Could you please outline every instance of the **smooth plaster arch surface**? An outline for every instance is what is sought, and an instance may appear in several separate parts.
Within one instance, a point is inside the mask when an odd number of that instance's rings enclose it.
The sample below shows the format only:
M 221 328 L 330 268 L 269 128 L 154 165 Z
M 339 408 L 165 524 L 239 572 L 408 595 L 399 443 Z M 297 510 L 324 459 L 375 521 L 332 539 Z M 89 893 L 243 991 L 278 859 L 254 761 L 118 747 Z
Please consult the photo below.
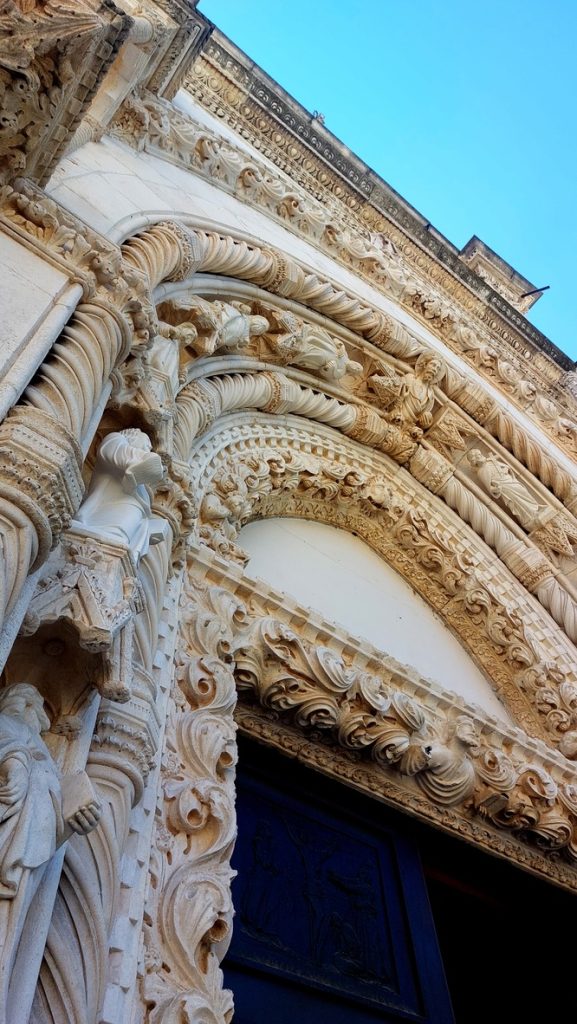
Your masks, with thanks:
M 458 641 L 441 620 L 398 574 L 381 557 L 359 538 L 343 530 L 318 522 L 285 518 L 254 521 L 242 528 L 237 542 L 249 555 L 247 570 L 251 576 L 257 576 L 341 625 L 356 636 L 367 639 L 375 646 L 473 703 L 511 724 L 512 719 L 482 674 Z

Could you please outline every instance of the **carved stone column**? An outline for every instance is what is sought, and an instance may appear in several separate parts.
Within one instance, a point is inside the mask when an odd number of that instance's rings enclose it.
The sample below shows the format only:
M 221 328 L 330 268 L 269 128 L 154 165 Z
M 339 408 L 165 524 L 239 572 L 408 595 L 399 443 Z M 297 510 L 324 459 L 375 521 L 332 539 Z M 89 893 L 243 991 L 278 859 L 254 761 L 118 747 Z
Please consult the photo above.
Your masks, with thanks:
M 185 580 L 180 616 L 181 628 L 179 667 L 168 720 L 162 774 L 163 802 L 159 812 L 146 911 L 145 946 L 146 971 L 142 990 L 148 1024 L 177 1024 L 181 1021 L 228 1024 L 232 1015 L 232 995 L 223 989 L 219 964 L 229 943 L 232 912 L 229 887 L 231 878 L 230 857 L 235 836 L 234 792 L 235 732 L 233 717 L 236 694 L 231 662 L 233 626 L 244 618 L 243 603 L 224 589 L 195 581 L 192 575 Z
M 2 537 L 3 563 L 0 572 L 0 621 L 11 610 L 27 575 L 42 564 L 62 530 L 66 528 L 82 497 L 83 487 L 80 471 L 82 456 L 75 437 L 56 419 L 44 412 L 16 407 L 0 427 L 0 533 Z

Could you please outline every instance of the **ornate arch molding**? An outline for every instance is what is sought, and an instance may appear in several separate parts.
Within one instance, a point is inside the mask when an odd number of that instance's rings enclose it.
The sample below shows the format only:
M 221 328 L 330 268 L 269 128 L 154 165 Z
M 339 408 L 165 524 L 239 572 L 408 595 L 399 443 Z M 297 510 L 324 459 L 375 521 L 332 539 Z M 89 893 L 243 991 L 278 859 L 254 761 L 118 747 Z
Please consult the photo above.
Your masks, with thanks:
M 234 542 L 241 525 L 254 519 L 288 515 L 318 520 L 356 533 L 397 570 L 438 614 L 478 664 L 514 716 L 530 734 L 538 735 L 573 756 L 573 705 L 577 684 L 572 646 L 534 600 L 468 527 L 407 473 L 385 457 L 318 425 L 287 415 L 280 424 L 272 415 L 234 413 L 215 424 L 192 448 L 193 486 L 199 501 L 198 538 L 224 557 L 243 563 L 243 555 Z
M 575 384 L 573 372 L 564 373 L 538 351 L 526 350 L 526 338 L 484 301 L 451 279 L 438 286 L 438 267 L 427 277 L 423 270 L 428 260 L 420 253 L 409 260 L 404 253 L 413 248 L 390 222 L 386 231 L 372 231 L 349 209 L 343 218 L 343 205 L 325 190 L 321 199 L 316 182 L 312 192 L 252 154 L 162 100 L 145 93 L 129 98 L 116 120 L 111 133 L 125 142 L 177 164 L 274 219 L 285 228 L 365 280 L 406 309 L 484 377 L 488 378 L 520 408 L 528 410 L 559 443 L 575 456 Z M 396 234 L 398 247 L 390 241 L 390 234 Z
M 389 354 L 385 359 L 355 333 L 337 328 L 334 321 L 318 318 L 318 330 L 311 324 L 304 328 L 305 344 L 289 353 L 283 347 L 290 318 L 302 323 L 303 307 L 286 299 L 271 305 L 270 294 L 240 282 L 196 275 L 194 290 L 243 300 L 254 311 L 271 319 L 271 332 L 242 347 L 242 354 L 227 358 L 226 350 L 210 359 L 195 359 L 184 365 L 184 381 L 249 370 L 259 371 L 280 363 L 285 373 L 298 383 L 313 386 L 333 398 L 349 403 L 350 411 L 345 432 L 392 455 L 398 462 L 406 463 L 412 453 L 416 457 L 408 463 L 417 478 L 445 500 L 494 549 L 513 573 L 534 593 L 573 641 L 577 639 L 577 590 L 564 573 L 563 565 L 572 570 L 572 546 L 577 537 L 577 523 L 540 483 L 504 451 L 447 393 L 456 390 L 451 386 L 452 372 L 446 369 L 442 384 L 429 391 L 436 410 L 419 449 L 413 432 L 402 437 L 390 425 L 395 419 L 384 410 L 387 431 L 375 416 L 394 388 L 394 381 L 411 379 L 406 375 L 415 371 L 414 361 L 428 357 L 416 340 L 403 353 L 403 359 Z M 467 469 L 467 446 L 481 443 L 490 460 L 499 460 L 499 467 L 484 472 L 500 474 L 506 497 L 499 507 Z M 186 284 L 165 290 L 172 297 L 158 308 L 175 312 L 199 301 Z M 332 346 L 333 357 L 346 345 L 360 379 L 342 367 L 337 374 L 335 366 L 343 358 L 327 360 L 327 345 Z M 196 391 L 184 388 L 180 397 L 181 408 Z M 176 443 L 186 449 L 181 436 Z
M 232 994 L 222 988 L 221 960 L 229 944 L 231 924 L 230 857 L 234 831 L 234 709 L 238 692 L 241 699 L 235 718 L 244 732 L 356 788 L 571 889 L 576 889 L 577 791 L 574 768 L 544 744 L 503 727 L 387 657 L 320 621 L 288 598 L 246 578 L 217 555 L 192 548 L 181 604 L 178 671 L 166 733 L 171 756 L 165 760 L 162 776 L 164 800 L 157 824 L 157 839 L 145 928 L 146 969 L 141 993 L 153 1024 L 174 1024 L 184 1016 L 195 1024 L 207 1020 L 225 1024 L 231 1017 Z
M 298 302 L 350 330 L 385 352 L 400 359 L 413 358 L 430 348 L 390 315 L 371 306 L 272 247 L 238 234 L 223 233 L 198 225 L 188 216 L 180 219 L 192 238 L 196 260 L 189 272 L 213 274 L 251 283 L 271 294 Z M 572 511 L 577 508 L 577 486 L 568 460 L 563 467 L 558 459 L 549 455 L 550 442 L 542 431 L 542 425 L 535 425 L 534 435 L 527 430 L 527 422 L 495 399 L 494 391 L 479 384 L 470 385 L 458 371 L 447 374 L 443 386 L 448 396 L 501 443 Z M 150 259 L 136 252 L 143 247 L 139 239 L 145 239 L 147 249 L 153 228 L 125 243 L 125 251 L 131 250 L 131 257 L 146 271 Z M 153 286 L 163 279 L 162 265 L 155 254 L 150 279 Z M 157 298 L 164 299 L 172 290 L 163 289 Z M 560 425 L 560 435 L 569 437 L 564 426 Z M 577 446 L 573 445 L 571 452 L 577 458 Z

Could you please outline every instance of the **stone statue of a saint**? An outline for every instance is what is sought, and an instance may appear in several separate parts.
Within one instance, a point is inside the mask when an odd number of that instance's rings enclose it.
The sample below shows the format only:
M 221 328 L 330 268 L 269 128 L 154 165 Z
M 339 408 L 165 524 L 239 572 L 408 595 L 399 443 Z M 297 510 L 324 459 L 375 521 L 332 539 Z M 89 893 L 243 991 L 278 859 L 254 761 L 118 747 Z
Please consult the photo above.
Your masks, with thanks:
M 409 432 L 415 427 L 426 429 L 431 426 L 435 397 L 433 385 L 440 382 L 446 371 L 446 367 L 441 357 L 432 352 L 422 352 L 417 359 L 413 370 L 401 377 L 389 371 L 387 375 L 373 375 L 370 380 L 371 386 L 384 405 L 383 414 L 388 421 Z
M 445 365 L 440 357 L 431 352 L 424 352 L 418 358 L 413 371 L 404 376 L 399 395 L 391 411 L 391 421 L 396 422 L 404 428 L 416 425 L 424 429 L 428 428 L 432 422 L 432 411 L 434 404 L 434 394 L 433 385 L 441 380 L 445 372 Z
M 50 722 L 43 707 L 43 698 L 35 686 L 19 682 L 0 690 L 0 900 L 14 899 L 25 874 L 47 862 L 61 843 L 73 832 L 86 834 L 97 825 L 101 809 L 94 796 L 67 816 L 64 809 L 61 778 L 40 733 L 50 730 Z
M 34 898 L 58 847 L 74 833 L 85 835 L 95 828 L 100 818 L 101 809 L 85 771 L 62 777 L 41 735 L 51 727 L 40 692 L 31 684 L 17 683 L 0 690 L 0 1019 L 5 1024 L 23 1015 L 19 978 L 27 988 L 22 969 L 14 969 L 20 955 L 40 960 L 46 936 L 42 931 L 42 908 L 35 912 Z
M 132 428 L 110 434 L 101 442 L 87 495 L 76 515 L 73 525 L 89 535 L 107 539 L 128 546 L 136 561 L 146 553 L 150 544 L 158 543 L 166 537 L 167 525 L 164 519 L 152 516 L 150 490 L 163 478 L 163 466 L 159 455 L 153 452 L 149 437 L 141 430 Z
M 250 307 L 242 303 L 235 304 L 216 299 L 209 301 L 198 296 L 190 296 L 180 301 L 169 303 L 173 310 L 186 310 L 187 318 L 182 325 L 187 331 L 185 346 L 198 356 L 208 356 L 222 349 L 240 351 L 248 347 L 252 338 L 263 334 L 269 329 L 269 322 L 265 317 L 251 314 Z
M 347 375 L 358 376 L 362 373 L 362 364 L 349 359 L 345 346 L 340 340 L 333 337 L 320 326 L 304 323 L 290 311 L 276 311 L 276 323 L 279 333 L 272 334 L 266 339 L 273 352 L 280 357 L 284 365 L 292 365 L 315 371 L 323 378 L 335 382 Z
M 541 507 L 535 498 L 528 489 L 513 473 L 506 463 L 491 455 L 485 457 L 479 449 L 473 448 L 467 453 L 467 460 L 474 469 L 478 478 L 483 486 L 493 498 L 501 500 L 525 529 L 530 530 L 536 526 Z

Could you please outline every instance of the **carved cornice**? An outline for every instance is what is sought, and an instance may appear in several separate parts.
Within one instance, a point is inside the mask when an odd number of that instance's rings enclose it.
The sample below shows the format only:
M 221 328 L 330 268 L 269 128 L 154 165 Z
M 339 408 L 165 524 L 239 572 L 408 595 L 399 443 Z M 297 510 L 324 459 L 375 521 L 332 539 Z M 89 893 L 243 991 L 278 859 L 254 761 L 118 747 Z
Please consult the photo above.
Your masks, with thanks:
M 155 0 L 155 5 L 168 15 L 177 26 L 170 41 L 147 83 L 147 87 L 156 94 L 171 99 L 180 87 L 191 64 L 206 43 L 215 27 L 204 15 L 193 9 L 198 1 L 191 3 L 186 0 Z
M 0 18 L 0 89 L 4 119 L 0 149 L 0 184 L 25 174 L 42 184 L 48 180 L 53 167 L 68 143 L 131 25 L 131 20 L 110 0 L 102 0 L 97 5 L 84 0 L 47 0 L 17 1 L 4 6 Z
M 444 293 L 462 306 L 467 316 L 475 315 L 498 337 L 500 347 L 516 349 L 533 347 L 533 358 L 550 380 L 555 379 L 547 365 L 549 359 L 565 369 L 572 369 L 574 363 L 463 262 L 459 253 L 381 179 L 247 58 L 218 31 L 209 41 L 185 79 L 185 86 L 205 107 L 251 142 L 264 155 L 295 178 L 313 195 L 343 204 L 348 218 L 375 232 L 384 231 L 413 267 L 419 267 L 433 282 L 442 278 Z

